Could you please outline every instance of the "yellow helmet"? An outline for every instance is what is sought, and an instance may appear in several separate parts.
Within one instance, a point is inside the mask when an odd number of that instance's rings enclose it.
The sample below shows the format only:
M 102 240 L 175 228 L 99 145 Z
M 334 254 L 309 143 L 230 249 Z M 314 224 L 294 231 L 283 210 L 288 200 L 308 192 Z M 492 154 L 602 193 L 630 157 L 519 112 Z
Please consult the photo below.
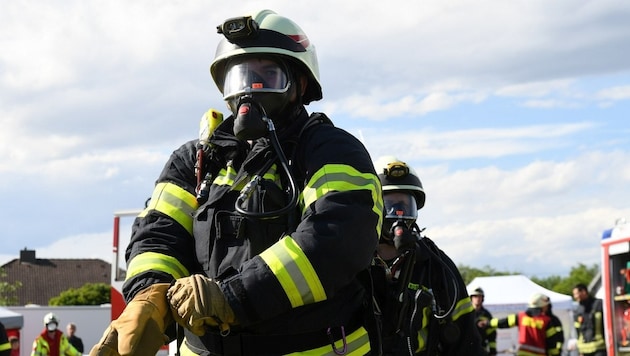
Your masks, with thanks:
M 309 78 L 302 101 L 305 104 L 322 99 L 322 95 L 316 51 L 314 46 L 301 28 L 288 18 L 281 16 L 270 10 L 261 10 L 250 16 L 237 17 L 229 19 L 217 27 L 218 32 L 224 35 L 217 48 L 214 59 L 210 67 L 212 78 L 223 95 L 226 66 L 229 60 L 236 57 L 250 54 L 275 56 L 285 59 L 299 67 L 301 71 Z

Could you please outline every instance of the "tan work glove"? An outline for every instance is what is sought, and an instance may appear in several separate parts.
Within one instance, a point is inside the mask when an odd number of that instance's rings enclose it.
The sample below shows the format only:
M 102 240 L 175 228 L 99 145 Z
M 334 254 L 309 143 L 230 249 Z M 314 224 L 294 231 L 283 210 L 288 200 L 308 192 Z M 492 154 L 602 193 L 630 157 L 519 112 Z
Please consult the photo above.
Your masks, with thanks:
M 196 274 L 188 277 L 177 279 L 175 283 L 167 290 L 167 298 L 171 306 L 173 318 L 181 325 L 185 327 L 198 336 L 205 334 L 205 325 L 218 326 L 223 333 L 229 331 L 231 325 L 237 324 L 234 314 L 224 295 L 216 281 L 199 274 Z
M 89 356 L 110 356 L 139 355 L 154 356 L 164 344 L 169 341 L 165 333 L 166 327 L 173 321 L 166 297 L 166 293 L 170 285 L 166 282 L 152 285 L 138 293 L 126 307 L 118 319 L 112 321 L 100 340 L 91 350 Z

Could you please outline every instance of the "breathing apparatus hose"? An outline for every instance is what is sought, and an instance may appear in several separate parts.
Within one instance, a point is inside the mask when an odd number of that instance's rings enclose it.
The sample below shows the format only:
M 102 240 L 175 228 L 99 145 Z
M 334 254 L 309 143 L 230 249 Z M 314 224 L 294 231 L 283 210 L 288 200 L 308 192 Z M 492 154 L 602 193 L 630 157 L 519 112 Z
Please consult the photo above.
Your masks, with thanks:
M 288 212 L 296 207 L 298 199 L 297 186 L 294 178 L 290 171 L 289 164 L 278 139 L 273 121 L 267 117 L 263 107 L 258 104 L 258 108 L 263 114 L 262 120 L 266 122 L 269 136 L 272 146 L 279 160 L 282 170 L 287 174 L 288 182 L 289 202 L 283 207 L 276 210 L 265 212 L 249 211 L 242 207 L 244 203 L 255 191 L 259 183 L 263 178 L 259 175 L 255 176 L 243 189 L 240 194 L 235 203 L 235 210 L 244 216 L 253 218 L 262 219 L 278 217 Z M 272 160 L 265 170 L 269 168 L 273 162 Z
M 438 261 L 451 277 L 450 279 L 453 285 L 453 291 L 454 291 L 450 306 L 446 312 L 440 315 L 436 310 L 433 315 L 437 319 L 444 319 L 451 315 L 457 303 L 457 299 L 459 294 L 459 287 L 457 283 L 457 276 L 450 266 L 444 262 L 440 256 L 432 250 L 430 246 L 425 242 L 424 238 L 420 238 L 421 243 L 425 245 L 427 251 L 431 254 L 434 259 Z M 414 230 L 419 230 L 416 224 L 414 224 Z

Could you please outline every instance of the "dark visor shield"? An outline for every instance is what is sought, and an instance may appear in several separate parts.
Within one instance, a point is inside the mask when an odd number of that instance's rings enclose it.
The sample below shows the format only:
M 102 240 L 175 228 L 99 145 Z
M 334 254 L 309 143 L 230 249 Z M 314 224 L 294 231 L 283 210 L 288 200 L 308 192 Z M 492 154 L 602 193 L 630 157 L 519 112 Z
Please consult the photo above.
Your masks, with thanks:
M 395 191 L 391 192 L 384 192 L 385 219 L 393 219 L 416 220 L 418 215 L 418 211 L 415 198 L 413 194 L 399 191 Z
M 278 93 L 283 93 L 287 91 L 289 86 L 288 76 L 283 66 L 271 60 L 265 59 L 251 59 L 241 62 L 237 62 L 228 66 L 223 89 L 224 99 L 229 99 L 240 95 L 259 92 Z

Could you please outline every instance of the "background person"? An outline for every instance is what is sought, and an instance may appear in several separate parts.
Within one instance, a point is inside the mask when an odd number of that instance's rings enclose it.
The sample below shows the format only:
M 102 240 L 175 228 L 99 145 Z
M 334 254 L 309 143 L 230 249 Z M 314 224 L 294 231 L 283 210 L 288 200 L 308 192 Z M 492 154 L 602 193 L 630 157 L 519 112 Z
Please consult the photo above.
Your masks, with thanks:
M 491 313 L 483 306 L 485 295 L 484 290 L 480 287 L 472 287 L 468 293 L 469 293 L 474 310 L 475 324 L 482 340 L 482 345 L 489 356 L 497 356 L 496 343 L 497 333 L 495 328 L 490 328 L 490 320 L 493 318 Z
M 58 329 L 59 323 L 59 319 L 52 313 L 47 313 L 44 318 L 44 325 L 45 327 L 41 334 L 34 339 L 31 356 L 48 356 L 50 355 L 55 356 L 59 355 L 62 356 L 77 356 L 82 354 L 74 348 L 69 342 L 65 335 Z
M 548 305 L 542 309 L 544 314 L 548 315 L 551 319 L 549 335 L 547 339 L 547 344 L 548 356 L 556 356 L 561 355 L 564 343 L 564 333 L 562 323 L 558 317 L 552 312 L 552 304 L 550 300 Z
M 68 341 L 81 353 L 85 352 L 84 351 L 84 346 L 81 338 L 75 335 L 76 331 L 76 326 L 75 324 L 71 322 L 72 323 L 68 323 L 66 328 Z
M 551 318 L 543 312 L 543 308 L 547 307 L 550 301 L 548 297 L 540 293 L 535 293 L 531 296 L 527 309 L 517 314 L 512 314 L 500 319 L 496 318 L 491 319 L 490 326 L 494 328 L 507 328 L 518 327 L 518 343 L 517 356 L 545 356 L 552 351 L 547 349 L 549 343 L 547 339 L 553 337 L 554 330 L 551 326 Z
M 11 347 L 11 349 L 10 356 L 20 356 L 20 342 L 18 337 L 16 336 L 11 336 L 10 335 L 9 340 Z M 2 355 L 1 352 L 0 355 Z
M 425 192 L 415 171 L 405 163 L 392 156 L 385 156 L 376 160 L 375 167 L 382 186 L 385 216 L 377 253 L 375 266 L 373 270 L 375 295 L 381 311 L 383 323 L 383 351 L 385 355 L 431 355 L 454 356 L 460 355 L 475 356 L 483 355 L 480 338 L 475 331 L 473 309 L 463 279 L 452 260 L 427 237 L 421 234 L 422 230 L 417 225 L 418 212 L 425 204 Z
M 574 299 L 579 303 L 574 313 L 575 327 L 577 334 L 577 349 L 581 356 L 605 356 L 607 352 L 605 343 L 604 330 L 602 300 L 594 297 L 590 295 L 585 284 L 580 283 L 575 285 L 572 291 Z

